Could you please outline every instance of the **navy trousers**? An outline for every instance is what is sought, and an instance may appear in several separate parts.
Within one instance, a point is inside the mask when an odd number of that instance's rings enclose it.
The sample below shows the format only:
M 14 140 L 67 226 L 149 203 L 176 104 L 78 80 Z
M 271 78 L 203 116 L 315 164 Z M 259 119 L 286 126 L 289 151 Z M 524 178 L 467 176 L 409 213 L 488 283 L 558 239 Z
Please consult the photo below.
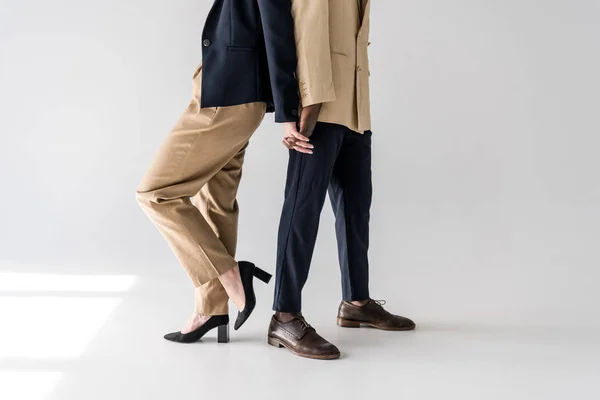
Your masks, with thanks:
M 312 155 L 290 151 L 284 202 L 278 233 L 276 283 L 273 307 L 275 311 L 296 313 L 301 311 L 301 293 L 307 279 L 316 240 L 321 212 L 328 191 L 336 220 L 336 232 L 342 280 L 343 299 L 347 301 L 364 300 L 369 298 L 369 269 L 368 258 L 370 210 L 372 195 L 371 162 L 371 131 L 360 134 L 340 125 L 318 122 L 311 139 L 314 149 Z

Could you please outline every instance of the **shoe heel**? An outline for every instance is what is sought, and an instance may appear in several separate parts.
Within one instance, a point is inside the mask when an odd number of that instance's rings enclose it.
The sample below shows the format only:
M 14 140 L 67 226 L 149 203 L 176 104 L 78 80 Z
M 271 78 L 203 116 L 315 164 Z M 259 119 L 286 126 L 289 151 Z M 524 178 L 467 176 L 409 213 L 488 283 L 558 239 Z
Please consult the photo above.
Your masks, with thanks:
M 270 337 L 268 337 L 268 344 L 275 347 L 279 348 L 283 347 L 279 342 L 274 339 Z
M 267 284 L 268 284 L 272 277 L 272 275 L 261 269 L 257 267 L 255 267 L 253 273 L 256 278 L 262 281 Z
M 217 339 L 218 343 L 228 343 L 229 341 L 229 324 L 225 324 L 227 325 L 222 325 L 218 326 Z
M 341 327 L 354 328 L 360 328 L 360 323 L 361 322 L 348 320 L 341 318 L 338 317 L 337 320 L 337 325 Z

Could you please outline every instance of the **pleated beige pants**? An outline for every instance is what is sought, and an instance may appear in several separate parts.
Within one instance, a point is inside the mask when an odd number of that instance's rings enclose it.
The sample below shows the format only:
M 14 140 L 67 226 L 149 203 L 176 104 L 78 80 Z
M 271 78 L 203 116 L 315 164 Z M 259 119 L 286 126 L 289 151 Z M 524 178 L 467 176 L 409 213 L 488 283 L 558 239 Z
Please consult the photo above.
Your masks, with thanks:
M 202 66 L 199 66 L 193 76 L 193 97 L 188 107 L 162 144 L 148 171 L 137 189 L 137 199 L 139 204 L 167 241 L 181 264 L 185 268 L 195 287 L 195 313 L 203 315 L 219 315 L 228 313 L 228 296 L 217 277 L 238 265 L 235 259 L 238 225 L 238 206 L 236 198 L 241 175 L 245 151 L 250 138 L 263 120 L 266 110 L 265 103 L 253 103 L 229 107 L 200 108 Z

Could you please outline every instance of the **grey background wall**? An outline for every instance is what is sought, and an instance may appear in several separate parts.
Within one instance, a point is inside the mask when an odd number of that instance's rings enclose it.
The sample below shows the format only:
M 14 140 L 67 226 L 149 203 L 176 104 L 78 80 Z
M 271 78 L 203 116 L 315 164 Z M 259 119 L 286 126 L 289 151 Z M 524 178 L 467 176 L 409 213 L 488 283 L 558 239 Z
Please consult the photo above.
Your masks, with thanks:
M 600 132 L 600 47 L 599 2 L 590 0 L 448 1 L 373 1 L 371 58 L 375 197 L 372 215 L 372 289 L 374 297 L 387 299 L 392 308 L 421 321 L 550 325 L 599 325 L 597 283 L 600 278 L 600 189 L 598 183 Z M 200 60 L 200 30 L 212 2 L 187 0 L 151 1 L 0 0 L 0 256 L 4 270 L 155 275 L 176 283 L 177 291 L 190 288 L 169 249 L 135 204 L 134 190 L 158 145 L 189 100 L 191 74 Z M 288 155 L 280 144 L 281 132 L 269 115 L 251 143 L 240 195 L 241 215 L 239 255 L 274 270 L 276 234 Z M 331 210 L 325 209 L 311 277 L 305 292 L 308 313 L 332 316 L 340 293 Z

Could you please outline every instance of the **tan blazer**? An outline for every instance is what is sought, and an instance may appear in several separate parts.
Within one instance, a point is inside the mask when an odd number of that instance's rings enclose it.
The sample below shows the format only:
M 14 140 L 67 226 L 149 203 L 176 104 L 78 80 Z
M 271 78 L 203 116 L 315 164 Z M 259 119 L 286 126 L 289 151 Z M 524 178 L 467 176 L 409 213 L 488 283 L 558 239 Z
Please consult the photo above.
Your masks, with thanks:
M 369 89 L 369 64 L 367 48 L 369 44 L 370 0 L 292 0 L 292 15 L 294 19 L 298 58 L 297 76 L 303 106 L 324 102 L 318 121 L 340 124 L 361 133 L 371 128 Z

